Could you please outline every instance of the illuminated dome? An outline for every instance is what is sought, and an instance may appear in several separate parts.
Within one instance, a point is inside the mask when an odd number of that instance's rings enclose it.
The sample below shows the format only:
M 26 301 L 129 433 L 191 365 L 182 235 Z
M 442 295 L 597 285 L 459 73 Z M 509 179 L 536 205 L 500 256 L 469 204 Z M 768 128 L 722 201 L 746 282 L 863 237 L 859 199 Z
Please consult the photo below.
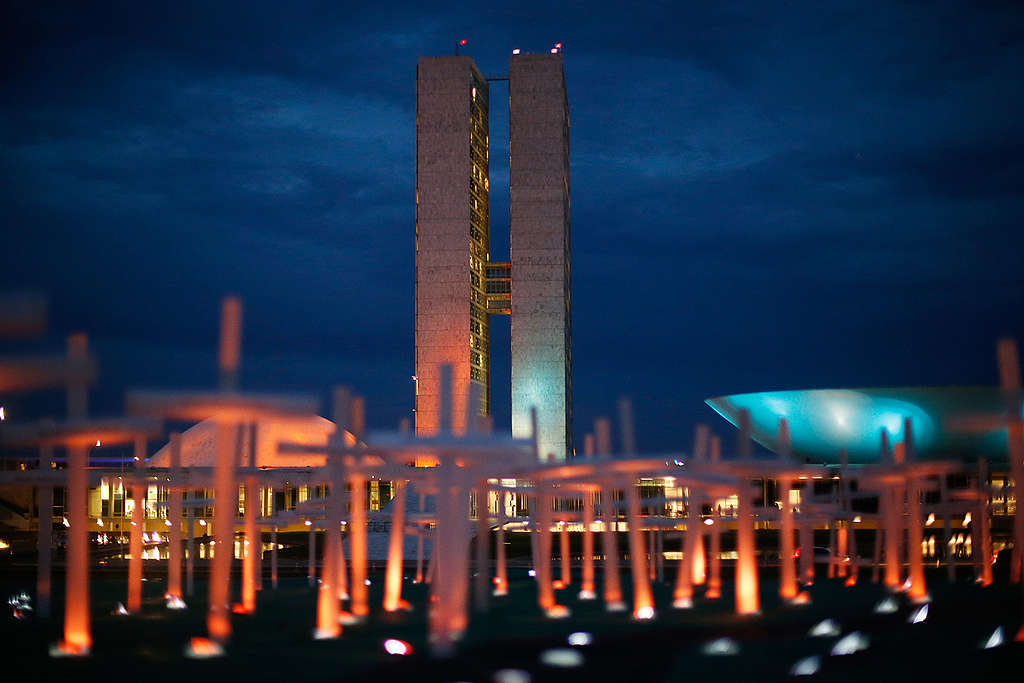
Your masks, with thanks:
M 285 442 L 317 446 L 326 444 L 329 435 L 334 432 L 334 423 L 319 416 L 269 420 L 257 422 L 256 454 L 256 467 L 321 467 L 324 463 L 324 456 L 307 454 L 282 455 L 277 452 L 278 443 Z M 182 434 L 182 467 L 212 467 L 216 460 L 216 424 L 214 420 L 205 420 L 191 427 Z M 156 452 L 149 461 L 150 467 L 170 467 L 169 443 Z M 241 464 L 248 465 L 251 448 L 249 443 L 250 431 L 246 428 L 242 431 Z
M 789 423 L 794 454 L 816 462 L 837 463 L 840 449 L 846 449 L 851 463 L 870 463 L 878 461 L 881 430 L 888 430 L 891 444 L 902 440 L 904 418 L 912 418 L 916 457 L 927 459 L 957 458 L 971 460 L 984 456 L 995 462 L 1007 462 L 1006 429 L 999 424 L 1005 410 L 999 389 L 992 387 L 913 387 L 909 388 L 838 389 L 779 391 L 729 395 L 708 399 L 707 403 L 733 425 L 737 424 L 740 411 L 747 408 L 751 416 L 753 439 L 770 450 L 778 451 L 778 418 L 786 417 Z

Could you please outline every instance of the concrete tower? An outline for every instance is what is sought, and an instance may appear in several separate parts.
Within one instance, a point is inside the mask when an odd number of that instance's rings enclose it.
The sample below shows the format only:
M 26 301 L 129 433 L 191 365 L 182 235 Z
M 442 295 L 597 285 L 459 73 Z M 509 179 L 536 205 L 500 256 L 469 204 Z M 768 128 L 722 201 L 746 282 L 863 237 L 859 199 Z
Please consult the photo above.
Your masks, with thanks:
M 511 380 L 512 432 L 515 437 L 528 437 L 531 432 L 530 406 L 537 406 L 539 451 L 542 457 L 552 453 L 559 460 L 572 453 L 571 324 L 569 138 L 568 105 L 561 54 L 520 54 L 511 56 L 509 73 L 511 232 Z
M 489 315 L 511 314 L 512 432 L 517 437 L 531 436 L 530 408 L 537 407 L 540 454 L 563 459 L 572 452 L 568 108 L 561 54 L 512 55 L 509 72 L 511 209 L 510 262 L 489 261 L 488 83 L 468 56 L 420 58 L 417 73 L 416 283 L 416 433 L 429 436 L 441 431 L 440 365 L 453 366 L 453 433 L 462 434 L 467 426 L 466 403 L 471 382 L 481 386 L 480 414 L 490 414 Z
M 444 363 L 452 365 L 454 407 L 451 429 L 457 434 L 464 433 L 467 423 L 466 407 L 471 382 L 482 387 L 479 412 L 489 414 L 489 319 L 485 307 L 484 284 L 489 245 L 488 83 L 468 57 L 420 58 L 417 70 L 416 260 L 416 434 L 435 435 L 441 430 L 440 368 Z

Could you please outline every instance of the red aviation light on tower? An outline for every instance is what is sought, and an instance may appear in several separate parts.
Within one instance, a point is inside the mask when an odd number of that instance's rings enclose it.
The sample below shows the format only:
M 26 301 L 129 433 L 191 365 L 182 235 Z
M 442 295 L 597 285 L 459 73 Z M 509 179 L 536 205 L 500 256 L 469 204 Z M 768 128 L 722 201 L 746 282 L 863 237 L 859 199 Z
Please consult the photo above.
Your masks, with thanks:
M 460 46 L 464 46 L 468 43 L 467 39 L 462 39 L 458 42 Z

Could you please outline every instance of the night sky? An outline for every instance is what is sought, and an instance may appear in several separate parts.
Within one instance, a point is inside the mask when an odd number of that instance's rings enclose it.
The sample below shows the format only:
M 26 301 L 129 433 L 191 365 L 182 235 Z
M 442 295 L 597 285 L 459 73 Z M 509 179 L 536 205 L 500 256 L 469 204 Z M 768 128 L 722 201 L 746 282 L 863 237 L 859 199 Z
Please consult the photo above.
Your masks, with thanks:
M 417 3 L 27 2 L 0 11 L 0 171 L 3 200 L 0 290 L 32 288 L 48 292 L 51 304 L 50 336 L 38 345 L 57 349 L 66 333 L 86 329 L 101 360 L 102 376 L 92 401 L 97 412 L 120 411 L 125 388 L 213 386 L 219 299 L 238 292 L 245 304 L 243 389 L 317 392 L 344 381 L 366 395 L 370 428 L 391 427 L 413 411 L 415 76 L 418 56 L 451 54 L 460 37 L 485 75 L 505 75 L 511 49 L 542 52 L 562 41 L 571 112 L 574 381 L 577 440 L 624 393 L 634 398 L 640 449 L 688 448 L 694 423 L 706 421 L 722 434 L 733 430 L 701 402 L 710 395 L 770 389 L 996 383 L 995 342 L 1003 334 L 1024 339 L 1024 88 L 1024 12 L 1018 3 L 654 3 L 647 9 L 624 8 L 623 3 L 512 4 L 506 12 L 484 9 L 489 3 Z M 491 90 L 492 259 L 507 258 L 507 90 L 498 82 Z M 508 319 L 494 324 L 493 400 L 497 425 L 508 425 Z

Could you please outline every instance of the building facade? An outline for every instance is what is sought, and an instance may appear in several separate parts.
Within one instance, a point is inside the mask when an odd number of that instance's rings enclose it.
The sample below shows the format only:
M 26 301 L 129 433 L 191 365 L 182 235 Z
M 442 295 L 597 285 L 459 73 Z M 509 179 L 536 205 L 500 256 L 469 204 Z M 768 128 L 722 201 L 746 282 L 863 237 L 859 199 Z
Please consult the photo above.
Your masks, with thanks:
M 569 113 L 561 54 L 513 54 L 508 73 L 510 120 L 510 261 L 491 261 L 489 250 L 489 84 L 468 56 L 420 58 L 417 70 L 416 270 L 416 433 L 427 436 L 441 432 L 441 365 L 452 366 L 452 433 L 463 434 L 473 414 L 490 415 L 490 315 L 511 315 L 511 396 L 513 436 L 532 436 L 531 409 L 537 408 L 539 454 L 561 460 L 572 453 L 570 220 L 569 205 Z M 466 413 L 472 384 L 479 386 L 480 401 Z

